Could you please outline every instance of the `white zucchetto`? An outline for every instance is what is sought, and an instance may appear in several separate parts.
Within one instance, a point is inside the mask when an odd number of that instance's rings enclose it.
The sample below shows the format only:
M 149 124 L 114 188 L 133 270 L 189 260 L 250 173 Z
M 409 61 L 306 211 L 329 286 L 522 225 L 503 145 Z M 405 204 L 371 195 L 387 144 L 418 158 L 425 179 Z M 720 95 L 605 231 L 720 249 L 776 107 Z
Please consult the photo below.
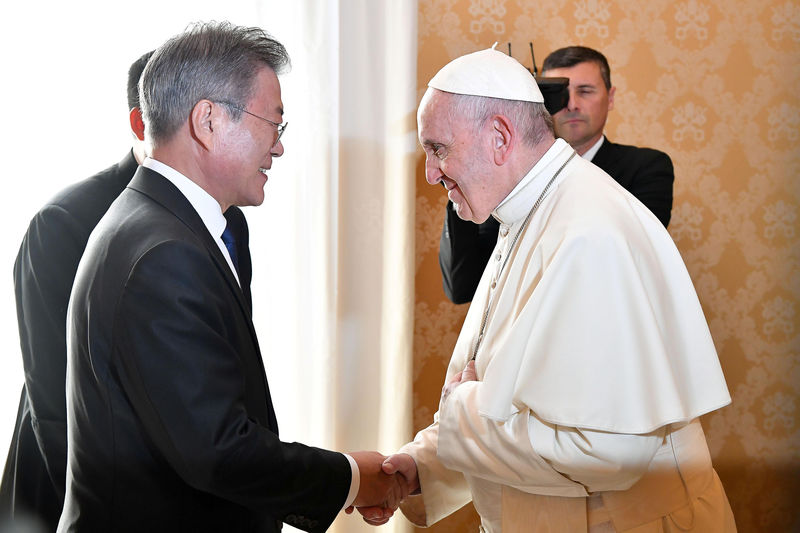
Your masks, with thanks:
M 441 69 L 428 83 L 429 87 L 450 93 L 540 103 L 544 103 L 544 99 L 532 74 L 515 59 L 495 49 L 496 43 L 493 47 L 456 58 Z

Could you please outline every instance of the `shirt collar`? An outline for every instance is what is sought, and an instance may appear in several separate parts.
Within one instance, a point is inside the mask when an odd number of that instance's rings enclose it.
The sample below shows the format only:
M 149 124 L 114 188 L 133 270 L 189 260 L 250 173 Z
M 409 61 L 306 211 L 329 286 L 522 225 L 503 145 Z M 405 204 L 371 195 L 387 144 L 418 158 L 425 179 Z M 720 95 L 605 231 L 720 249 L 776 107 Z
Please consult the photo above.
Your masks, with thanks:
M 211 235 L 216 239 L 220 238 L 226 226 L 227 222 L 222 213 L 219 203 L 202 188 L 190 179 L 171 167 L 155 159 L 148 157 L 142 162 L 142 166 L 146 167 L 160 174 L 173 184 L 186 198 L 200 217 Z
M 603 143 L 605 138 L 603 134 L 595 144 L 581 156 L 588 161 L 592 161 L 594 157 L 599 150 Z
M 536 199 L 544 189 L 548 181 L 558 169 L 574 151 L 564 139 L 557 139 L 554 143 L 526 175 L 522 179 L 511 192 L 497 207 L 492 214 L 500 223 L 510 225 L 523 218 L 527 215 Z

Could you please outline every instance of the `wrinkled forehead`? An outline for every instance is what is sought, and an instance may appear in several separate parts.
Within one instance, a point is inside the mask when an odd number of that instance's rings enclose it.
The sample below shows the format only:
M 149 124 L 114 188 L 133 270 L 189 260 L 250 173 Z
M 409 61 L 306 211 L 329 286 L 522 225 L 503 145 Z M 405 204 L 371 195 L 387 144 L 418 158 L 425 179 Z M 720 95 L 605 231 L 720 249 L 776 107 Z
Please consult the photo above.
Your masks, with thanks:
M 424 141 L 423 136 L 428 135 L 433 131 L 437 131 L 447 126 L 449 115 L 448 111 L 451 99 L 451 95 L 429 87 L 421 99 L 417 112 L 418 130 L 421 142 Z

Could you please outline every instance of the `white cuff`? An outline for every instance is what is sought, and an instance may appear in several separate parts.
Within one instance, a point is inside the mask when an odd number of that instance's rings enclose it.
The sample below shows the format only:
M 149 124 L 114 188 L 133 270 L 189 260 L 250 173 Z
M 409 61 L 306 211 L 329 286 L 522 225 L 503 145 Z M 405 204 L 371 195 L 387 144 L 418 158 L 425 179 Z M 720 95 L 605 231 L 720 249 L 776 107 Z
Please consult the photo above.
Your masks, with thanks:
M 345 509 L 352 505 L 358 494 L 360 487 L 360 471 L 356 462 L 349 454 L 343 454 L 348 460 L 350 464 L 352 476 L 351 481 L 350 489 L 344 505 L 342 509 Z

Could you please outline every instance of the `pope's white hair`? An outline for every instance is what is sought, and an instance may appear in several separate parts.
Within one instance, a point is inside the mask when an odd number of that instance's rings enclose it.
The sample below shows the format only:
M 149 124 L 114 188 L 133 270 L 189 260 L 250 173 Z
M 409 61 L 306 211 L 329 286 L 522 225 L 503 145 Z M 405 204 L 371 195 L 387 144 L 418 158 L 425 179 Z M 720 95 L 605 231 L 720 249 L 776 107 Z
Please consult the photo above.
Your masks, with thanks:
M 529 145 L 534 146 L 554 135 L 553 121 L 544 104 L 525 101 L 500 99 L 496 98 L 448 93 L 452 96 L 451 104 L 449 108 L 450 118 L 455 119 L 459 118 L 471 120 L 476 131 L 493 115 L 503 115 L 510 120 L 521 135 L 523 141 Z

